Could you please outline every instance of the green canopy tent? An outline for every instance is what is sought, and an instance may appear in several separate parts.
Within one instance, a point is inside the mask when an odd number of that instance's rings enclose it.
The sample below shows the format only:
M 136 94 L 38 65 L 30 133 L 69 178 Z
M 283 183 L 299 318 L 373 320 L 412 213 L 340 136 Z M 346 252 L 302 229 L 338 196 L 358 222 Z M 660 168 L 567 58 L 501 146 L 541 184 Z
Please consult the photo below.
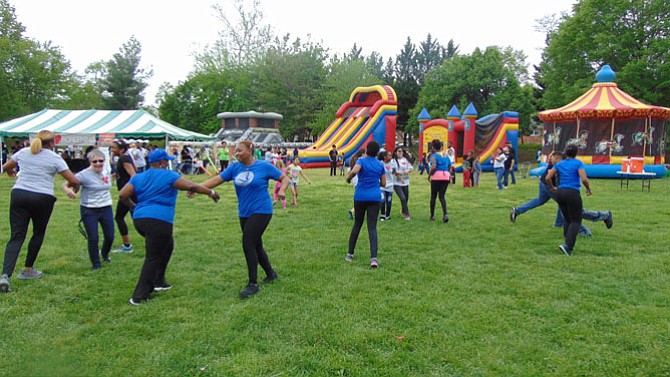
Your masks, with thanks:
M 0 123 L 0 137 L 27 137 L 32 133 L 36 133 L 43 129 L 47 129 L 57 134 L 113 134 L 118 138 L 161 138 L 167 140 L 206 141 L 214 140 L 216 138 L 177 127 L 154 116 L 143 110 L 64 110 L 47 109 Z
M 55 133 L 61 145 L 96 145 L 96 139 L 103 137 L 107 139 L 114 138 L 121 138 L 164 139 L 166 147 L 170 140 L 193 141 L 215 141 L 214 137 L 179 128 L 154 116 L 143 110 L 67 110 L 45 109 L 44 110 L 0 123 L 0 142 L 7 137 L 27 137 L 42 130 L 49 130 Z

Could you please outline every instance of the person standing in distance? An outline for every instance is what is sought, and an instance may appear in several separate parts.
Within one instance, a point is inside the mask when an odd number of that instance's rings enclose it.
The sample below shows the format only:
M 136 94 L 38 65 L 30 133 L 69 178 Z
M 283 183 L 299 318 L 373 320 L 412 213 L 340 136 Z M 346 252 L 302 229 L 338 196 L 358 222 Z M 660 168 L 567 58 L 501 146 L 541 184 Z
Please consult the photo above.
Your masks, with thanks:
M 56 201 L 54 193 L 54 178 L 56 174 L 60 174 L 74 190 L 78 190 L 80 183 L 62 158 L 53 151 L 56 144 L 54 132 L 42 129 L 30 143 L 30 148 L 24 148 L 16 152 L 3 166 L 3 171 L 7 172 L 9 177 L 17 177 L 16 168 L 20 166 L 20 173 L 11 191 L 9 212 L 10 232 L 10 238 L 6 246 L 0 283 L 0 292 L 6 293 L 11 291 L 10 280 L 16 265 L 20 251 L 26 238 L 29 222 L 33 223 L 33 234 L 28 245 L 28 250 L 24 266 L 17 279 L 24 280 L 41 278 L 43 274 L 33 267 L 43 243 L 48 223 Z
M 338 152 L 335 143 L 334 145 L 333 143 L 332 148 L 329 152 L 330 172 L 330 176 L 336 176 L 337 174 L 336 169 L 337 171 L 337 162 Z
M 236 162 L 223 172 L 203 182 L 202 185 L 208 188 L 213 188 L 227 181 L 233 181 L 238 199 L 238 211 L 242 233 L 242 243 L 248 270 L 248 284 L 239 294 L 240 298 L 246 299 L 258 293 L 259 289 L 257 278 L 259 263 L 266 274 L 263 284 L 270 283 L 278 279 L 278 275 L 273 268 L 263 244 L 262 236 L 270 222 L 273 212 L 273 206 L 268 189 L 270 180 L 281 181 L 281 186 L 278 192 L 278 198 L 284 200 L 289 182 L 288 177 L 269 162 L 257 160 L 254 156 L 254 147 L 250 141 L 244 140 L 237 144 L 235 151 Z
M 222 172 L 228 167 L 230 158 L 229 155 L 229 149 L 226 141 L 222 141 L 221 144 L 220 148 L 218 149 L 218 153 L 220 165 L 220 172 Z

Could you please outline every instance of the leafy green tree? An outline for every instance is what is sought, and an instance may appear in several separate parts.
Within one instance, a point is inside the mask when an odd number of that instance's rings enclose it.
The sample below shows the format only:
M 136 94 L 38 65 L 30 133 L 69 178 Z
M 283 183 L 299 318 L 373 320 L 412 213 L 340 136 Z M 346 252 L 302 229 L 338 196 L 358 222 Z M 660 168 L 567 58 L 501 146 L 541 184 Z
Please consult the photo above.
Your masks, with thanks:
M 0 68 L 0 120 L 5 120 L 24 115 L 49 107 L 65 95 L 70 77 L 70 64 L 63 56 L 58 47 L 52 46 L 50 42 L 38 42 L 24 37 L 25 27 L 17 20 L 14 9 L 7 0 L 0 0 Z
M 168 84 L 163 84 L 159 90 L 157 96 L 158 110 L 160 118 L 182 128 L 206 134 L 215 133 L 220 127 L 221 122 L 216 116 L 219 112 L 232 111 L 244 111 L 255 108 L 251 100 L 253 98 L 250 74 L 244 70 L 231 68 L 225 72 L 211 71 L 203 71 L 192 74 L 188 79 L 174 87 Z
M 542 108 L 555 108 L 565 105 L 582 94 L 595 83 L 595 73 L 605 64 L 609 64 L 617 73 L 616 83 L 630 94 L 646 102 L 666 106 L 670 105 L 670 43 L 670 7 L 666 0 L 583 0 L 574 5 L 572 14 L 562 16 L 558 23 L 544 21 L 548 37 L 540 68 L 541 75 L 535 77 L 544 87 L 541 103 Z
M 141 44 L 133 35 L 129 40 L 123 44 L 118 53 L 113 55 L 113 59 L 107 62 L 106 66 L 107 74 L 102 81 L 103 96 L 102 100 L 105 109 L 114 110 L 129 110 L 138 109 L 142 106 L 144 99 L 143 93 L 147 86 L 147 80 L 153 75 L 153 71 L 140 68 L 141 56 Z
M 454 104 L 462 111 L 471 102 L 481 115 L 496 113 L 507 110 L 520 112 L 520 126 L 524 129 L 528 128 L 530 116 L 534 111 L 532 104 L 532 87 L 520 85 L 520 78 L 527 76 L 527 72 L 519 68 L 524 66 L 523 62 L 513 60 L 524 56 L 510 49 L 503 49 L 494 46 L 482 51 L 478 48 L 470 55 L 460 55 L 444 61 L 442 65 L 428 73 L 425 84 L 421 91 L 417 105 L 412 109 L 411 116 L 415 120 L 422 108 L 426 108 L 433 118 L 445 117 Z
M 291 45 L 283 48 L 272 48 L 268 50 L 261 63 L 253 71 L 255 90 L 255 101 L 259 111 L 271 111 L 281 113 L 285 119 L 281 122 L 280 130 L 283 136 L 299 135 L 304 134 L 308 124 L 313 122 L 315 113 L 323 107 L 320 89 L 326 75 L 325 61 L 327 52 L 318 44 L 308 42 L 302 43 L 297 38 Z

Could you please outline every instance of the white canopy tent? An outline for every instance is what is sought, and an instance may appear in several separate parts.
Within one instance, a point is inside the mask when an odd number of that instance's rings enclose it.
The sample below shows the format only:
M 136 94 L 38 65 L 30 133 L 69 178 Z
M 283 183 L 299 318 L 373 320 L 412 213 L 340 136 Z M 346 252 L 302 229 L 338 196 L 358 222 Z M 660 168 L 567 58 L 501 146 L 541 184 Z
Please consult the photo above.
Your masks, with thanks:
M 214 140 L 216 138 L 177 127 L 154 116 L 143 110 L 64 110 L 47 109 L 31 114 L 0 123 L 0 137 L 27 137 L 31 134 L 46 129 L 58 134 L 82 134 L 89 135 L 112 134 L 118 138 L 165 139 L 166 143 L 171 140 L 205 141 Z
M 143 110 L 64 110 L 46 109 L 41 111 L 0 123 L 0 142 L 7 137 L 29 137 L 42 130 L 49 130 L 57 134 L 57 145 L 95 145 L 97 139 L 103 144 L 110 145 L 112 138 L 139 139 L 164 139 L 166 147 L 170 140 L 199 141 L 215 141 L 214 137 L 205 135 L 177 127 L 154 116 Z

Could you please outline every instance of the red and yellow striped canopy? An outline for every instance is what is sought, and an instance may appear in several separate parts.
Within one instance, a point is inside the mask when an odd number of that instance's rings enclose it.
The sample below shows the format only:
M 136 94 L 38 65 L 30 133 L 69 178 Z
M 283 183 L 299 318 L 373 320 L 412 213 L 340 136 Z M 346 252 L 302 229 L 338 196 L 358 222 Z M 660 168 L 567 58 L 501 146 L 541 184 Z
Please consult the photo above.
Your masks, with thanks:
M 655 119 L 670 120 L 670 108 L 648 105 L 639 101 L 618 88 L 616 83 L 611 82 L 595 83 L 590 90 L 572 102 L 560 108 L 542 111 L 538 115 L 542 121 L 568 121 L 578 119 L 599 119 L 642 118 L 651 117 Z

